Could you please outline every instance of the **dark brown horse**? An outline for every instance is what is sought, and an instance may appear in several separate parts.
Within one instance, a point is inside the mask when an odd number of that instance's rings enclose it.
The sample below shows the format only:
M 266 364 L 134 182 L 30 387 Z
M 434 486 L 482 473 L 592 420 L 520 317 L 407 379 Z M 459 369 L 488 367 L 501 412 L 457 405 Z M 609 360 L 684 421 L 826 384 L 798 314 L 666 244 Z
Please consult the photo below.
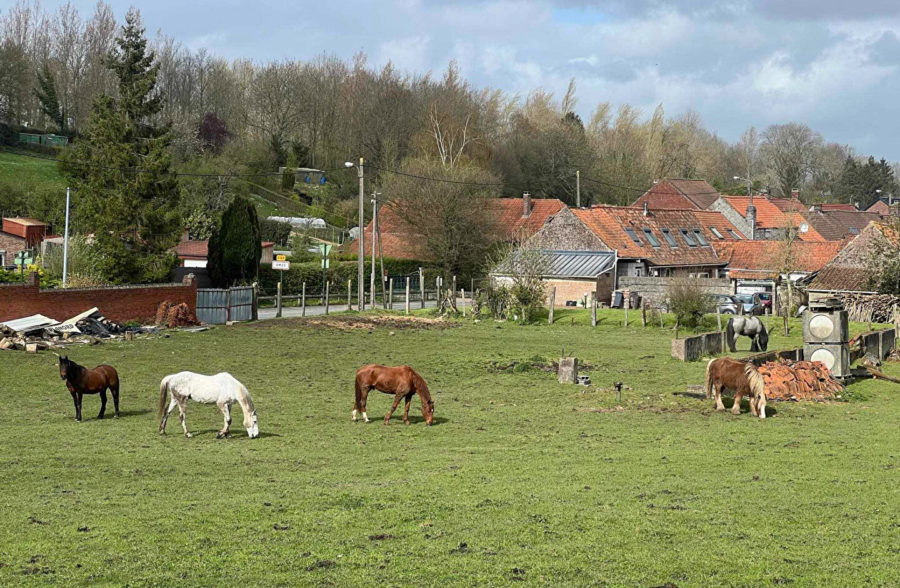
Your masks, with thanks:
M 405 399 L 405 406 L 403 420 L 405 424 L 409 424 L 408 415 L 412 394 L 418 394 L 422 403 L 422 413 L 427 425 L 431 425 L 433 421 L 434 404 L 431 398 L 426 384 L 423 378 L 411 368 L 405 365 L 395 367 L 373 364 L 363 366 L 357 370 L 355 384 L 356 398 L 354 408 L 352 412 L 352 420 L 357 422 L 357 413 L 361 411 L 364 422 L 368 422 L 366 404 L 369 391 L 373 389 L 389 394 L 394 394 L 394 401 L 390 410 L 384 417 L 384 424 L 387 425 L 393 413 L 399 405 L 401 399 Z
M 80 422 L 82 418 L 82 398 L 84 394 L 99 394 L 101 399 L 101 408 L 97 418 L 103 420 L 107 402 L 106 389 L 110 391 L 113 398 L 115 409 L 115 417 L 119 418 L 119 380 L 117 372 L 111 365 L 100 365 L 93 369 L 88 369 L 70 360 L 66 357 L 59 356 L 59 372 L 72 396 L 76 413 L 75 420 Z
M 725 388 L 730 389 L 734 391 L 734 403 L 732 409 L 733 414 L 740 414 L 740 403 L 744 394 L 748 394 L 751 413 L 764 419 L 766 402 L 765 385 L 762 375 L 758 371 L 754 364 L 727 357 L 712 360 L 708 363 L 706 374 L 706 384 L 707 398 L 715 397 L 716 410 L 726 410 L 720 396 Z

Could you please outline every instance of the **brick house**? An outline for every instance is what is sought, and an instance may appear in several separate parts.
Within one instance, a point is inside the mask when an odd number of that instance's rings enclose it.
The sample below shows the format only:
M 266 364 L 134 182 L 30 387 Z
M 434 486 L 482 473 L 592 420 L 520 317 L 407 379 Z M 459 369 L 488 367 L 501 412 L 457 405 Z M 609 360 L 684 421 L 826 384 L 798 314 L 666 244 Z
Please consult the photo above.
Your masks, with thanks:
M 900 197 L 890 196 L 882 196 L 875 200 L 866 210 L 866 212 L 872 212 L 886 216 L 887 215 L 897 215 L 900 207 Z
M 873 221 L 879 221 L 883 218 L 879 213 L 866 211 L 848 210 L 841 208 L 828 209 L 825 205 L 815 205 L 802 214 L 811 227 L 827 241 L 838 241 L 858 235 Z
M 47 235 L 48 225 L 36 219 L 14 217 L 2 219 L 2 228 L 0 228 L 0 267 L 14 264 L 16 255 L 22 251 L 35 250 L 42 242 Z

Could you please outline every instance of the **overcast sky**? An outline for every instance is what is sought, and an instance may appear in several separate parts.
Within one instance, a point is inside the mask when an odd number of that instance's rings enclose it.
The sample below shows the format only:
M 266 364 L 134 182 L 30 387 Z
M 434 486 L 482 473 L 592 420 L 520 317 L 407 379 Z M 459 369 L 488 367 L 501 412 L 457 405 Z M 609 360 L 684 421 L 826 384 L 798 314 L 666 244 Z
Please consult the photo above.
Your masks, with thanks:
M 310 59 L 324 52 L 347 58 L 363 50 L 375 66 L 391 61 L 401 70 L 439 73 L 455 58 L 467 78 L 479 86 L 488 86 L 523 95 L 538 86 L 561 97 L 571 76 L 576 78 L 579 114 L 587 120 L 598 102 L 631 103 L 649 113 L 661 102 L 670 117 L 694 108 L 709 129 L 732 142 L 748 127 L 791 121 L 804 122 L 831 141 L 853 145 L 857 152 L 900 161 L 900 99 L 900 0 L 739 0 L 724 2 L 630 0 L 608 1 L 550 0 L 493 1 L 389 0 L 296 1 L 260 0 L 157 0 L 145 2 L 109 0 L 120 20 L 131 3 L 140 8 L 150 34 L 160 30 L 193 48 L 205 47 L 212 53 L 230 58 L 247 57 L 260 61 L 285 58 Z M 89 15 L 95 3 L 91 0 L 75 0 L 82 15 Z M 45 0 L 43 6 L 52 10 L 56 3 Z

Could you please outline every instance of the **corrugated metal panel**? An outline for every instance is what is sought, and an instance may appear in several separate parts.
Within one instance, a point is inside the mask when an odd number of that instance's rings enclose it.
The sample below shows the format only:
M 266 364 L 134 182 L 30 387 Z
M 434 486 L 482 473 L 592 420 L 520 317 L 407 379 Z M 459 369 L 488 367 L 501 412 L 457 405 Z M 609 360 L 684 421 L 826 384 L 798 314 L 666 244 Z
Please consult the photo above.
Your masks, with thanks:
M 37 330 L 60 324 L 54 319 L 39 314 L 30 316 L 0 324 L 18 333 L 26 333 Z
M 204 323 L 213 324 L 223 324 L 230 320 L 235 321 L 251 320 L 253 308 L 253 287 L 236 287 L 228 289 L 197 289 L 197 318 Z
M 613 269 L 615 265 L 615 252 L 599 251 L 562 251 L 540 250 L 535 253 L 541 257 L 532 263 L 539 267 L 541 276 L 547 278 L 585 278 L 592 279 Z M 520 259 L 519 254 L 503 261 L 494 273 L 500 275 L 508 275 L 514 273 Z

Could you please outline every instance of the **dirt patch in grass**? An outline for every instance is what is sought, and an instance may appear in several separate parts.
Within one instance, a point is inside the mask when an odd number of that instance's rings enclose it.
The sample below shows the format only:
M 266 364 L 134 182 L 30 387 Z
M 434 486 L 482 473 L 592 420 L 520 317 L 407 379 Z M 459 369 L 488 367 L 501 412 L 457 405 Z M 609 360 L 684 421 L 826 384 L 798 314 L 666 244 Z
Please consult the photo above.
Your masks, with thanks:
M 295 327 L 303 327 L 328 328 L 344 331 L 381 329 L 443 329 L 459 327 L 459 323 L 438 319 L 420 317 L 382 316 L 334 315 L 303 318 L 295 318 L 279 320 L 261 321 L 247 325 L 252 328 Z

